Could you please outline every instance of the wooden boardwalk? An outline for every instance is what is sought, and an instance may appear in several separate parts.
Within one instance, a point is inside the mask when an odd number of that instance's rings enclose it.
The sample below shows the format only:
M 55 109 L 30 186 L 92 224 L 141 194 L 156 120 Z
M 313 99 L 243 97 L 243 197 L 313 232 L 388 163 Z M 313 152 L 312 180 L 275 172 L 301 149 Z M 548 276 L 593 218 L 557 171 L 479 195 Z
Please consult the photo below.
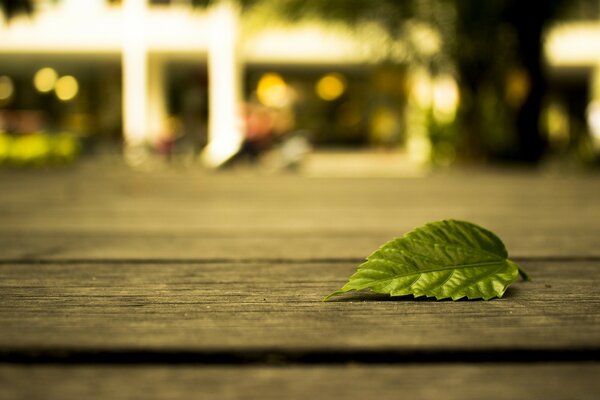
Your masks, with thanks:
M 162 398 L 269 399 L 291 398 L 466 399 L 598 399 L 600 389 L 600 175 L 576 173 L 554 175 L 531 172 L 448 172 L 421 179 L 377 179 L 307 178 L 291 175 L 266 176 L 233 173 L 209 174 L 188 171 L 134 172 L 116 167 L 106 169 L 85 165 L 73 169 L 54 171 L 2 171 L 0 179 L 0 399 Z M 516 282 L 501 300 L 441 302 L 356 293 L 323 304 L 322 297 L 341 286 L 364 257 L 386 241 L 424 223 L 445 218 L 465 219 L 489 228 L 503 239 L 510 253 L 532 276 L 532 282 Z

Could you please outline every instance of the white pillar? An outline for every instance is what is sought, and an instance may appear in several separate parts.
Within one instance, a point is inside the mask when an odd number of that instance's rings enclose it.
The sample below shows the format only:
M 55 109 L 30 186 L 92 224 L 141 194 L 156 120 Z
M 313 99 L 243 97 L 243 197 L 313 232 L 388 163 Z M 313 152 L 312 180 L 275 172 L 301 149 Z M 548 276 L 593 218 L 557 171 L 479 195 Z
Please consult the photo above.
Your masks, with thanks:
M 591 135 L 592 143 L 596 151 L 600 150 L 600 63 L 593 68 L 591 79 L 590 100 L 586 112 L 587 116 L 587 120 Z
M 590 94 L 591 100 L 600 100 L 600 59 L 598 60 L 597 61 L 597 65 L 593 67 L 591 75 L 591 87 Z
M 163 58 L 159 55 L 152 55 L 148 61 L 148 93 L 147 102 L 148 124 L 147 128 L 148 132 L 148 140 L 155 142 L 165 132 L 166 126 L 166 122 L 168 118 L 167 107 L 167 98 L 165 76 L 165 63 Z
M 239 10 L 231 0 L 223 0 L 215 5 L 211 12 L 211 34 L 208 52 L 209 91 L 209 142 L 202 154 L 204 164 L 212 168 L 220 166 L 239 151 L 243 138 L 243 131 L 240 112 L 241 88 L 240 66 L 238 60 L 238 50 Z
M 123 6 L 123 47 L 122 60 L 123 114 L 124 136 L 126 145 L 131 146 L 141 145 L 147 140 L 148 132 L 147 97 L 148 93 L 147 78 L 147 56 L 144 29 L 144 17 L 146 9 L 146 0 L 125 0 Z

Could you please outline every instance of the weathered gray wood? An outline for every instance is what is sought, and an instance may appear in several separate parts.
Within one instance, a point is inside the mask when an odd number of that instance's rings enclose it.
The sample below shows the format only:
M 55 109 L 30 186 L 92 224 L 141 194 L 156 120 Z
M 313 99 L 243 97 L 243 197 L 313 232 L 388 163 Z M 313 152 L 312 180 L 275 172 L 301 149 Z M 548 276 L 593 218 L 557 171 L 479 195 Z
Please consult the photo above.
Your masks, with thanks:
M 534 399 L 563 399 L 596 400 L 600 391 L 600 364 L 571 364 L 529 365 L 510 364 L 502 365 L 373 366 L 291 367 L 280 368 L 268 367 L 191 367 L 139 366 L 135 367 L 101 366 L 0 366 L 0 399 L 22 400 L 117 399 L 189 399 L 196 398 L 219 399 L 364 399 L 368 398 L 387 399 L 413 399 L 478 400 L 490 397 L 497 400 Z
M 116 259 L 155 260 L 165 259 L 176 260 L 194 259 L 203 260 L 225 259 L 235 261 L 241 261 L 251 259 L 278 259 L 301 260 L 353 258 L 362 259 L 392 237 L 383 235 L 365 236 L 340 233 L 336 234 L 297 234 L 291 233 L 247 234 L 204 232 L 192 232 L 185 234 L 175 232 L 150 234 L 137 232 L 129 233 L 43 233 L 4 234 L 0 233 L 0 260 L 75 260 L 79 259 L 104 260 Z
M 121 168 L 104 168 L 91 165 L 56 171 L 0 173 L 0 281 L 0 355 L 24 355 L 31 362 L 42 361 L 43 354 L 93 354 L 101 356 L 121 351 L 201 354 L 220 351 L 231 355 L 257 352 L 349 354 L 363 352 L 394 353 L 403 364 L 384 366 L 313 365 L 272 367 L 262 366 L 68 366 L 3 364 L 0 368 L 0 399 L 131 398 L 363 398 L 526 399 L 597 398 L 600 368 L 597 363 L 525 364 L 405 364 L 420 361 L 420 353 L 445 353 L 460 360 L 470 351 L 494 357 L 526 351 L 567 354 L 588 350 L 597 355 L 600 348 L 600 175 L 573 174 L 552 176 L 529 172 L 435 174 L 424 179 L 310 179 L 299 176 L 212 175 L 187 171 L 132 172 Z M 512 256 L 520 257 L 534 281 L 516 283 L 502 300 L 443 302 L 386 299 L 375 294 L 349 295 L 337 301 L 322 304 L 321 297 L 338 288 L 355 269 L 355 263 L 385 241 L 426 222 L 446 218 L 465 218 L 494 230 L 504 240 Z
M 206 260 L 223 259 L 238 261 L 253 259 L 325 260 L 332 259 L 362 260 L 385 242 L 412 229 L 403 221 L 396 232 L 389 231 L 373 232 L 348 231 L 330 232 L 255 232 L 191 231 L 184 233 L 178 230 L 164 230 L 160 232 L 97 232 L 83 232 L 74 230 L 67 232 L 0 232 L 0 260 L 105 260 L 114 259 L 157 260 L 161 259 L 176 260 L 202 259 Z M 545 229 L 529 226 L 520 228 L 495 229 L 496 224 L 484 225 L 497 232 L 505 243 L 512 257 L 600 258 L 600 228 L 590 226 L 572 231 L 556 229 L 549 232 Z
M 224 258 L 239 260 L 250 258 L 362 258 L 383 242 L 429 221 L 447 218 L 467 219 L 492 229 L 502 237 L 513 256 L 600 257 L 600 176 L 565 175 L 547 176 L 532 173 L 500 174 L 457 173 L 418 179 L 311 179 L 295 176 L 240 176 L 233 174 L 208 175 L 190 172 L 147 174 L 114 169 L 92 171 L 85 169 L 58 172 L 8 174 L 0 172 L 0 258 L 5 260 L 23 258 L 85 259 L 128 258 L 147 259 Z
M 445 302 L 402 300 L 386 301 L 386 296 L 362 294 L 349 295 L 337 301 L 322 303 L 322 297 L 341 286 L 356 266 L 346 263 L 325 263 L 157 264 L 106 263 L 82 264 L 0 264 L 0 349 L 10 351 L 30 348 L 166 350 L 205 351 L 217 350 L 234 351 L 277 349 L 296 351 L 326 350 L 347 351 L 388 349 L 396 351 L 507 350 L 600 349 L 600 269 L 597 262 L 545 262 L 523 262 L 533 278 L 533 282 L 517 282 L 501 300 Z

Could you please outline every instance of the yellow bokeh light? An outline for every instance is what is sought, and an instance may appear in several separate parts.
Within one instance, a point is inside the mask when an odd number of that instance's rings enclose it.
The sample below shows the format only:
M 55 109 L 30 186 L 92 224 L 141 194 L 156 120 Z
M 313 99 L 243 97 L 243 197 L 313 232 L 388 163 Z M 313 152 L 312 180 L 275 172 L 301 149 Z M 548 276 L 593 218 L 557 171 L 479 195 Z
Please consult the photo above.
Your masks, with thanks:
M 433 106 L 434 116 L 437 121 L 441 123 L 450 123 L 454 121 L 460 101 L 460 91 L 456 80 L 450 75 L 441 75 L 434 80 L 433 87 Z
M 508 104 L 514 108 L 520 107 L 526 99 L 531 89 L 531 80 L 527 71 L 520 69 L 515 69 L 509 73 L 506 80 L 505 93 L 505 98 Z
M 72 76 L 67 75 L 62 77 L 56 82 L 55 89 L 56 95 L 60 100 L 64 101 L 68 101 L 72 99 L 77 95 L 79 87 L 76 79 Z
M 548 135 L 548 141 L 551 146 L 558 148 L 565 148 L 569 145 L 570 137 L 570 124 L 568 108 L 564 103 L 554 100 L 553 99 L 542 113 L 542 117 L 545 124 L 545 128 Z
M 262 104 L 269 107 L 280 108 L 284 107 L 289 103 L 290 97 L 289 88 L 281 76 L 275 73 L 265 73 L 260 79 L 257 86 L 257 98 Z
M 11 78 L 7 76 L 0 76 L 0 101 L 4 101 L 9 100 L 12 96 L 14 92 L 14 86 L 13 82 Z
M 427 137 L 423 136 L 417 136 L 409 138 L 407 142 L 407 147 L 409 158 L 413 161 L 417 163 L 426 163 L 431 159 L 432 147 L 431 141 Z
M 331 73 L 324 76 L 317 82 L 315 89 L 318 96 L 322 99 L 327 101 L 331 101 L 336 99 L 341 96 L 344 92 L 346 88 L 346 82 L 343 76 L 335 73 Z
M 431 77 L 428 71 L 424 69 L 416 69 L 411 74 L 410 81 L 410 100 L 422 109 L 430 109 L 433 100 L 432 89 L 433 84 Z
M 57 82 L 58 75 L 56 71 L 51 68 L 47 67 L 41 69 L 35 74 L 34 79 L 34 85 L 36 89 L 40 92 L 45 93 L 49 92 L 53 90 Z

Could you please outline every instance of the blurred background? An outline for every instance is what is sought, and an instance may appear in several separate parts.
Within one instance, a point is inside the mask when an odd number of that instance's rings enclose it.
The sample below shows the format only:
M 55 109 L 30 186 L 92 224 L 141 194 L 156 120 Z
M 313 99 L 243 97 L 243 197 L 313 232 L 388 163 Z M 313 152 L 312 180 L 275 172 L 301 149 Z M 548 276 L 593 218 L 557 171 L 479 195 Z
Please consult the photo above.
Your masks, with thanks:
M 429 169 L 465 165 L 524 164 L 537 166 L 594 168 L 600 165 L 600 0 L 553 0 L 526 3 L 514 0 L 328 0 L 1 0 L 3 20 L 0 26 L 0 165 L 6 168 L 43 167 L 104 158 L 122 161 L 132 167 L 175 165 L 193 168 L 221 168 L 241 165 L 270 171 L 293 170 L 309 174 L 419 174 Z

